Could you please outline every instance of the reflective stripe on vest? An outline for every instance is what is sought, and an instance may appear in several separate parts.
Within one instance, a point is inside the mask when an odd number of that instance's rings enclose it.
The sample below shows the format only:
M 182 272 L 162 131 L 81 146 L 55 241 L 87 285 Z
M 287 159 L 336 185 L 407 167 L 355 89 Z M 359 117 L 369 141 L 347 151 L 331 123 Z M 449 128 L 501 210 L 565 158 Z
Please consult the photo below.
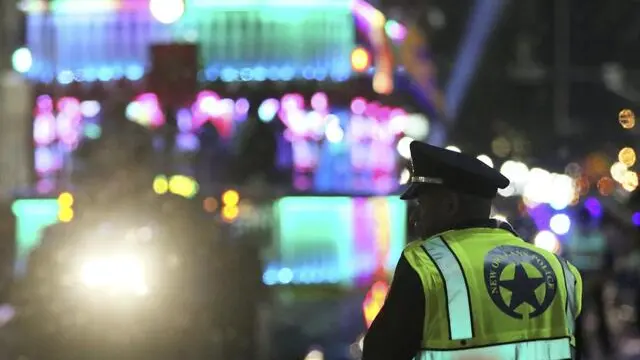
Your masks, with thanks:
M 567 327 L 569 334 L 573 335 L 575 326 L 575 316 L 577 312 L 577 306 L 575 296 L 575 289 L 576 279 L 574 275 L 571 271 L 565 259 L 558 258 L 562 265 L 566 289 L 567 301 L 565 305 L 566 317 L 566 321 Z
M 426 241 L 421 245 L 437 267 L 442 277 L 445 287 L 445 294 L 447 302 L 447 310 L 449 322 L 449 330 L 451 340 L 460 340 L 473 338 L 473 331 L 470 301 L 466 280 L 461 265 L 453 252 L 440 236 Z
M 466 359 L 467 356 L 485 356 L 488 358 L 498 360 L 562 360 L 573 359 L 572 350 L 569 338 L 560 338 L 562 339 L 540 340 L 512 343 L 471 349 L 449 350 L 423 350 L 416 356 L 415 360 L 459 360 Z

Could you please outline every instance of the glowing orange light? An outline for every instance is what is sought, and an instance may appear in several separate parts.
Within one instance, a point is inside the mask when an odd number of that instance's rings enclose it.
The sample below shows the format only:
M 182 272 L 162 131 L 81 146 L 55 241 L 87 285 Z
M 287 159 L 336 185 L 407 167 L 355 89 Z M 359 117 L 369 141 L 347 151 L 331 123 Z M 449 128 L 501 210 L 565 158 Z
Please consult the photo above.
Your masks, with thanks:
M 635 125 L 635 115 L 633 111 L 629 109 L 624 109 L 619 112 L 618 117 L 619 122 L 624 129 L 632 129 Z
M 601 195 L 604 196 L 608 196 L 612 194 L 614 192 L 615 188 L 615 181 L 609 177 L 605 176 L 600 179 L 597 184 L 597 188 Z
M 383 281 L 375 282 L 367 294 L 363 303 L 363 312 L 367 326 L 368 328 L 380 311 L 384 303 L 386 297 L 389 290 L 389 284 Z
M 364 49 L 359 47 L 359 48 L 354 49 L 351 55 L 351 62 L 353 70 L 357 72 L 361 72 L 365 71 L 370 67 L 371 63 L 370 55 L 368 51 Z
M 218 203 L 215 198 L 211 197 L 208 197 L 204 199 L 203 203 L 203 207 L 206 212 L 213 212 L 217 209 L 218 205 Z

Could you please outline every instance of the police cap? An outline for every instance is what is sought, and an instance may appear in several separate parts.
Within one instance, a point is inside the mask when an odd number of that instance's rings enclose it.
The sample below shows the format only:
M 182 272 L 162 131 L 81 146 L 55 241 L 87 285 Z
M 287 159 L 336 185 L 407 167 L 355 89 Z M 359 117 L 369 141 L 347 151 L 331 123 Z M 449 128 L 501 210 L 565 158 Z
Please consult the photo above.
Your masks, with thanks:
M 442 186 L 454 191 L 486 198 L 495 198 L 498 189 L 504 189 L 510 184 L 509 180 L 498 171 L 472 156 L 423 143 L 414 140 L 410 145 L 410 149 L 413 169 L 408 189 L 401 195 L 401 199 L 408 200 L 417 198 L 424 186 Z

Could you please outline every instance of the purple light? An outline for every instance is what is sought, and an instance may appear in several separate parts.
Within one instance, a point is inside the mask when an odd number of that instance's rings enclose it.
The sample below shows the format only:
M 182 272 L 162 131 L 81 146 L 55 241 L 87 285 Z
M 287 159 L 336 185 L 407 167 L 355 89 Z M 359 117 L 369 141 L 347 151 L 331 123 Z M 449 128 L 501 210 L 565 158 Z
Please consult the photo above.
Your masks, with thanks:
M 632 215 L 632 221 L 634 225 L 639 226 L 640 226 L 640 212 L 637 212 Z
M 591 215 L 592 217 L 597 218 L 601 217 L 602 213 L 602 207 L 599 201 L 595 198 L 591 197 L 591 198 L 586 199 L 584 203 L 584 206 Z
M 180 109 L 177 113 L 176 117 L 178 129 L 183 133 L 192 131 L 194 128 L 193 119 L 189 110 L 187 109 Z
M 36 105 L 39 111 L 44 113 L 53 111 L 53 101 L 51 97 L 47 95 L 42 95 L 38 97 L 36 101 Z
M 245 98 L 239 98 L 235 103 L 235 111 L 240 114 L 247 114 L 250 108 L 250 104 L 249 101 Z
M 540 205 L 533 208 L 529 208 L 528 211 L 529 214 L 533 220 L 538 230 L 549 230 L 548 227 L 550 220 L 553 215 L 553 213 L 549 207 L 545 205 Z
M 38 173 L 43 174 L 49 173 L 56 170 L 56 165 L 57 163 L 56 158 L 56 154 L 53 153 L 53 151 L 47 148 L 35 148 L 35 168 Z

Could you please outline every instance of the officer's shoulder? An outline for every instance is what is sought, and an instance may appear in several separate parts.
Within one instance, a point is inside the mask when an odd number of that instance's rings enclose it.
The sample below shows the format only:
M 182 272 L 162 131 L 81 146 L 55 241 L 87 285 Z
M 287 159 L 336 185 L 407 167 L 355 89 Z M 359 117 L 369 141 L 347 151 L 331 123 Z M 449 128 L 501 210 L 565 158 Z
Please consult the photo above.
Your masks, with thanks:
M 410 242 L 405 246 L 403 251 L 403 255 L 417 251 L 421 251 L 422 245 L 424 244 L 425 240 L 415 240 Z

